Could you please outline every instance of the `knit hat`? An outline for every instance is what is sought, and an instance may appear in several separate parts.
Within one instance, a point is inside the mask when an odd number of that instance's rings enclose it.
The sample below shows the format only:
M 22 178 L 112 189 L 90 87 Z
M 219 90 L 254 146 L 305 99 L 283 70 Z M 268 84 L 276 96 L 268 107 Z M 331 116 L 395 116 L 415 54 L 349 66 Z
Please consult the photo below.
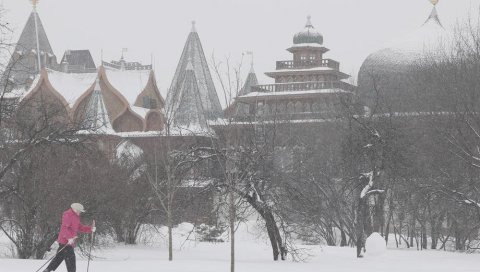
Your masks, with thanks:
M 78 213 L 85 212 L 85 210 L 82 204 L 78 203 L 74 203 L 70 205 L 72 206 L 71 207 L 74 211 Z

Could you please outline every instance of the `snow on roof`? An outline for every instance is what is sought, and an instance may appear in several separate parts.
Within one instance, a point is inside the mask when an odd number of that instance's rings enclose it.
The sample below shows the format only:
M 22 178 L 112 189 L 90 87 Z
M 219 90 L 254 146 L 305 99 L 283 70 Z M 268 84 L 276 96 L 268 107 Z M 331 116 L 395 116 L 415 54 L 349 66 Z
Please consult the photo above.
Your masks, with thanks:
M 332 94 L 347 93 L 351 93 L 351 92 L 340 89 L 320 89 L 318 90 L 294 91 L 274 92 L 252 92 L 246 95 L 240 97 L 242 98 L 259 97 L 271 97 L 275 96 L 294 95 L 298 95 L 319 94 Z
M 3 93 L 3 96 L 4 99 L 14 99 L 21 98 L 25 93 L 26 92 L 25 89 L 21 88 L 19 89 L 14 89 L 11 91 Z M 1 97 L 2 95 L 2 94 L 0 94 Z
M 168 136 L 166 130 L 160 131 L 151 131 L 143 132 L 139 131 L 127 132 L 118 132 L 114 135 L 124 138 L 131 138 L 154 137 L 178 136 L 186 136 L 209 137 L 216 137 L 216 136 L 213 130 L 200 130 L 194 127 L 177 127 L 169 129 Z
M 297 48 L 306 47 L 319 48 L 323 48 L 325 47 L 321 44 L 315 43 L 301 43 L 297 44 L 293 44 L 290 48 Z
M 59 93 L 63 96 L 68 103 L 71 108 L 81 95 L 85 93 L 95 82 L 97 77 L 97 73 L 66 73 L 49 70 L 48 73 L 48 77 L 49 81 L 58 93 Z
M 146 116 L 150 110 L 150 109 L 145 108 L 141 107 L 134 106 L 130 106 L 130 107 L 133 111 L 139 115 L 144 119 L 146 118 Z
M 327 71 L 336 70 L 329 67 L 314 67 L 312 68 L 305 68 L 287 69 L 283 69 L 270 72 L 267 72 L 267 74 L 291 72 L 296 72 L 313 71 Z
M 130 105 L 133 105 L 138 96 L 145 88 L 148 82 L 150 74 L 150 70 L 128 70 L 122 71 L 107 69 L 105 69 L 108 81 L 125 97 Z
M 95 82 L 98 73 L 65 73 L 51 70 L 47 70 L 48 75 L 48 79 L 51 84 L 56 91 L 63 96 L 68 103 L 70 107 L 73 107 L 78 98 L 88 90 Z M 37 85 L 40 77 L 40 75 L 37 75 L 34 80 L 29 89 L 24 93 L 23 98 L 27 96 Z
M 370 68 L 370 65 L 383 65 L 410 64 L 424 57 L 434 57 L 442 53 L 452 39 L 451 33 L 442 26 L 439 20 L 435 8 L 434 8 L 431 15 L 423 25 L 406 35 L 385 44 L 384 48 L 372 53 L 363 64 L 367 64 L 367 68 Z
M 117 146 L 116 151 L 116 158 L 118 159 L 122 159 L 126 158 L 135 160 L 141 157 L 144 153 L 142 149 L 128 140 L 124 140 Z
M 191 124 L 187 126 L 176 126 L 172 127 L 169 131 L 170 135 L 175 136 L 212 136 L 212 138 L 215 134 L 214 131 L 210 128 L 208 127 L 206 128 L 198 124 Z

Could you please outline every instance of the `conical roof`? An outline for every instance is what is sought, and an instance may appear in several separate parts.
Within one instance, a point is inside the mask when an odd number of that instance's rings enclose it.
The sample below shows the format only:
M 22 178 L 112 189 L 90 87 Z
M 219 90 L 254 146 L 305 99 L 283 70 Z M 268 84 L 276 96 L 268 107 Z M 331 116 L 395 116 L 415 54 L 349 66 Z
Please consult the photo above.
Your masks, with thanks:
M 243 87 L 240 91 L 238 95 L 238 96 L 242 96 L 247 94 L 251 92 L 251 90 L 252 86 L 257 85 L 258 85 L 258 82 L 257 77 L 253 69 L 253 64 L 251 68 L 251 69 L 246 79 Z
M 39 43 L 40 51 L 43 52 L 49 53 L 53 55 L 53 51 L 50 44 L 44 28 L 41 20 L 37 12 L 33 10 L 30 15 L 24 28 L 21 34 L 15 49 L 15 51 L 28 52 L 33 51 L 31 50 L 37 51 L 37 37 L 35 23 L 35 19 L 37 20 L 38 32 L 38 39 Z
M 182 85 L 187 69 L 187 65 L 190 59 L 191 60 L 192 70 L 197 84 L 199 99 L 205 115 L 207 119 L 212 120 L 216 119 L 222 116 L 222 109 L 211 75 L 198 34 L 193 23 L 192 25 L 192 30 L 188 37 L 181 56 L 167 96 L 167 111 L 173 110 L 172 106 L 178 107 L 179 101 L 181 98 L 179 85 Z
M 84 119 L 82 123 L 82 129 L 89 132 L 97 134 L 111 134 L 115 133 L 109 119 L 108 113 L 105 105 L 102 93 L 100 87 L 98 78 L 97 78 L 95 86 L 85 110 L 85 115 Z
M 173 128 L 179 128 L 183 131 L 195 133 L 209 131 L 206 114 L 202 104 L 201 93 L 196 77 L 194 68 L 192 62 L 189 61 L 184 72 L 172 91 L 176 94 L 176 99 L 172 100 L 171 109 L 169 113 L 170 122 Z

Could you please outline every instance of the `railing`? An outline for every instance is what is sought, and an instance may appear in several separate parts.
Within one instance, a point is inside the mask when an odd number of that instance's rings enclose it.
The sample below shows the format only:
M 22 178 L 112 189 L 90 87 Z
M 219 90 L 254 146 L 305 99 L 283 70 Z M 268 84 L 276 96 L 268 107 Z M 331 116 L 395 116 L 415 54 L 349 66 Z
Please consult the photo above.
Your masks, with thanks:
M 307 60 L 295 61 L 291 60 L 287 61 L 277 61 L 276 64 L 276 68 L 277 70 L 288 69 L 305 69 L 319 67 L 328 67 L 337 70 L 339 70 L 340 66 L 339 62 L 329 59 L 323 59 L 319 60 Z
M 68 72 L 73 73 L 83 73 L 81 72 L 88 73 L 93 73 L 97 71 L 97 69 L 95 68 L 86 68 L 85 65 L 69 65 L 67 66 L 66 67 Z
M 314 90 L 331 89 L 339 89 L 352 92 L 355 91 L 355 86 L 349 84 L 341 81 L 325 81 L 321 82 L 310 82 L 288 83 L 282 83 L 263 85 L 258 85 L 252 86 L 252 92 L 281 92 L 302 91 Z

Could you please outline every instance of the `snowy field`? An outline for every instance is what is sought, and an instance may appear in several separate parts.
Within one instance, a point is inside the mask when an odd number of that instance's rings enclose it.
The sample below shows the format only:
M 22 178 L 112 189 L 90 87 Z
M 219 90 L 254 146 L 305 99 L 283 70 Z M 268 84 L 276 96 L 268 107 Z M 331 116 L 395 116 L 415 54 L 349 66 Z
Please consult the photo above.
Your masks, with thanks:
M 256 229 L 243 227 L 239 230 L 238 234 L 236 271 L 261 272 L 273 271 L 277 272 L 308 271 L 354 271 L 358 272 L 369 271 L 393 272 L 400 271 L 405 272 L 422 271 L 480 271 L 480 254 L 471 254 L 436 251 L 423 251 L 400 249 L 390 249 L 380 256 L 368 256 L 362 259 L 355 258 L 355 249 L 349 248 L 310 246 L 302 246 L 309 249 L 308 253 L 310 257 L 308 261 L 298 263 L 289 261 L 279 262 L 271 262 L 271 252 L 266 240 L 255 234 Z M 184 272 L 190 271 L 201 272 L 224 272 L 229 271 L 229 243 L 203 243 L 194 241 L 189 233 L 189 225 L 183 224 L 175 233 L 176 242 L 173 262 L 167 262 L 168 254 L 163 234 L 156 235 L 154 240 L 150 234 L 146 237 L 141 237 L 142 243 L 136 246 L 114 245 L 97 250 L 93 253 L 96 257 L 90 264 L 90 271 L 94 272 L 98 271 L 131 272 L 161 271 Z M 0 249 L 2 256 L 0 260 L 0 272 L 34 272 L 46 261 L 36 260 L 20 260 L 8 258 L 9 247 L 7 242 L 3 236 L 0 241 Z M 87 263 L 85 258 L 80 256 L 77 251 L 77 271 L 86 271 Z M 63 263 L 56 272 L 67 271 Z

